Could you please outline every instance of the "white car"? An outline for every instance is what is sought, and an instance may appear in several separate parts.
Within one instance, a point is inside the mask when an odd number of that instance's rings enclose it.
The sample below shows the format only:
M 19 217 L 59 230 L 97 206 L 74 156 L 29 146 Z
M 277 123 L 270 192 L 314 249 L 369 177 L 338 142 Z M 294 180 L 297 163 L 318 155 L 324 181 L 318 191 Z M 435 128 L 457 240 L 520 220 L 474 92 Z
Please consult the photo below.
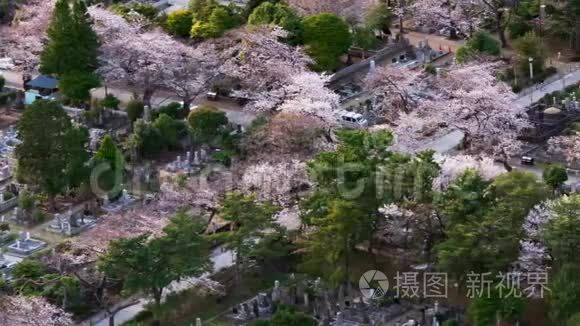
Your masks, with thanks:
M 368 127 L 368 122 L 361 114 L 344 110 L 340 110 L 342 111 L 337 112 L 338 119 L 341 124 L 345 127 L 350 128 L 364 128 Z
M 10 70 L 14 69 L 15 66 L 12 59 L 10 58 L 0 58 L 0 70 Z

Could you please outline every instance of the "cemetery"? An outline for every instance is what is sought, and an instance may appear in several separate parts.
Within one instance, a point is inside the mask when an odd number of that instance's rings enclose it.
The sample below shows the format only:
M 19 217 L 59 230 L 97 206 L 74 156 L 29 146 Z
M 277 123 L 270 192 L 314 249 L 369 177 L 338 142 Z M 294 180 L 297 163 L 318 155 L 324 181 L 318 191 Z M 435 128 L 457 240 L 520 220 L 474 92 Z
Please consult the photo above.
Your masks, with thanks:
M 47 243 L 41 240 L 35 239 L 31 237 L 29 232 L 21 231 L 18 238 L 11 244 L 7 247 L 9 252 L 15 255 L 22 257 L 26 257 L 46 247 Z
M 0 0 L 0 188 L 0 325 L 21 326 L 182 326 L 226 325 L 245 326 L 403 326 L 580 325 L 579 195 L 568 190 L 580 181 L 580 68 L 576 1 L 340 0 L 164 0 L 160 1 Z M 428 274 L 445 274 L 445 294 L 429 296 L 424 283 Z M 469 294 L 475 284 L 490 285 L 489 291 Z M 473 279 L 488 274 L 506 276 L 500 280 Z M 504 297 L 503 287 L 519 295 Z M 503 283 L 522 276 L 522 282 Z

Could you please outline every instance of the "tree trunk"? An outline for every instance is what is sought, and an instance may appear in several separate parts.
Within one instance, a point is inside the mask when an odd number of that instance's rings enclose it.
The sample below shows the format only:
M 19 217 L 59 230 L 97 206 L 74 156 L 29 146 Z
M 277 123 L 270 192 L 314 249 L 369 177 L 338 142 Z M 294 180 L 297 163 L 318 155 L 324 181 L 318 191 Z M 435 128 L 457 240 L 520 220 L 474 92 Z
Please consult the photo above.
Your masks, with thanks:
M 56 195 L 48 195 L 49 207 L 52 212 L 56 211 Z
M 574 33 L 575 36 L 574 41 L 574 49 L 575 53 L 580 53 L 580 17 L 576 20 L 575 24 Z
M 159 317 L 160 311 L 161 302 L 162 294 L 162 289 L 156 289 L 153 291 L 154 303 L 154 311 L 153 316 L 152 325 L 156 326 L 160 326 L 161 325 L 160 320 L 160 315 Z
M 496 25 L 497 31 L 501 44 L 502 48 L 506 48 L 507 46 L 507 41 L 505 33 L 505 29 L 502 23 L 503 13 L 503 12 L 498 10 L 496 14 Z
M 183 109 L 188 110 L 189 112 L 191 104 L 193 100 L 191 98 L 187 98 L 187 99 L 184 98 L 182 99 L 183 103 Z

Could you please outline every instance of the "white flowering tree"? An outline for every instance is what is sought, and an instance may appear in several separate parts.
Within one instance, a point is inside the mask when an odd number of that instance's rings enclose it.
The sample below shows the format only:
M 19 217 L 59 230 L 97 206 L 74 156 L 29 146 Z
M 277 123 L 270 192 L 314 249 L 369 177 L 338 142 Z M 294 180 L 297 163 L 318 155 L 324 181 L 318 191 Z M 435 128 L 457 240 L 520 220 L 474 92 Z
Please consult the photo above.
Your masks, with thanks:
M 413 13 L 413 19 L 418 23 L 425 27 L 436 29 L 449 28 L 452 32 L 464 37 L 470 37 L 476 30 L 481 22 L 482 15 L 486 9 L 474 1 L 452 0 L 418 0 L 411 3 L 410 9 Z
M 558 154 L 564 155 L 568 163 L 576 163 L 580 161 L 580 135 L 576 134 L 568 136 L 558 136 L 550 138 L 548 142 L 549 147 L 549 151 Z
M 44 40 L 51 16 L 55 0 L 27 0 L 19 9 L 11 25 L 0 25 L 1 44 L 0 49 L 0 57 L 5 57 L 12 58 L 18 70 L 33 72 L 38 68 L 39 60 L 39 55 L 42 50 Z
M 95 29 L 102 40 L 100 59 L 101 66 L 98 70 L 99 74 L 109 83 L 131 87 L 136 94 L 141 94 L 144 103 L 151 109 L 151 98 L 158 89 L 169 86 L 174 86 L 179 82 L 183 82 L 184 74 L 192 71 L 192 66 L 201 67 L 200 61 L 194 59 L 200 57 L 195 55 L 193 49 L 175 40 L 164 32 L 157 29 L 151 29 L 135 20 L 128 21 L 104 9 L 97 7 L 91 7 L 90 13 L 95 22 Z M 192 89 L 198 93 L 199 82 L 194 81 L 195 89 L 191 87 L 189 78 L 186 84 L 179 87 L 179 93 L 188 100 L 191 98 Z M 196 75 L 189 75 L 191 79 L 202 78 Z
M 413 2 L 412 9 L 414 18 L 427 27 L 438 28 L 449 27 L 466 36 L 470 36 L 482 21 L 482 18 L 487 17 L 494 21 L 496 31 L 503 47 L 507 46 L 507 40 L 505 34 L 505 30 L 510 19 L 511 10 L 509 6 L 515 2 L 504 0 L 483 0 L 479 1 L 457 0 L 417 0 Z
M 306 171 L 306 163 L 295 160 L 288 161 L 290 162 L 272 163 L 264 162 L 249 166 L 245 171 L 242 177 L 241 187 L 244 192 L 255 194 L 257 198 L 261 200 L 272 201 L 284 206 L 293 201 L 298 200 L 299 191 L 304 188 L 308 188 L 310 184 Z
M 361 20 L 367 8 L 373 4 L 375 0 L 319 0 L 315 1 L 309 0 L 291 0 L 287 1 L 290 6 L 296 9 L 303 15 L 316 15 L 322 13 L 326 13 L 330 12 L 343 17 L 352 22 L 356 22 Z
M 548 201 L 535 206 L 528 214 L 523 224 L 524 236 L 520 241 L 520 253 L 518 258 L 513 264 L 516 269 L 523 271 L 536 271 L 545 270 L 547 263 L 550 259 L 549 253 L 545 243 L 542 240 L 542 232 L 554 215 L 551 208 L 553 201 Z
M 380 115 L 386 116 L 387 123 L 386 127 L 393 129 L 396 135 L 396 148 L 406 151 L 412 151 L 423 148 L 429 142 L 454 130 L 461 130 L 465 135 L 466 150 L 472 153 L 485 153 L 504 156 L 508 153 L 514 153 L 519 147 L 520 143 L 517 139 L 518 134 L 525 128 L 529 126 L 524 107 L 513 103 L 515 96 L 506 84 L 497 80 L 493 74 L 497 65 L 490 63 L 475 63 L 470 65 L 456 66 L 435 76 L 425 73 L 420 74 L 401 68 L 378 68 L 376 74 L 385 78 L 371 76 L 368 80 L 367 87 L 373 94 Z M 407 75 L 399 80 L 389 76 Z M 394 69 L 391 73 L 383 71 Z
M 434 190 L 444 190 L 459 176 L 468 169 L 472 169 L 477 170 L 482 178 L 487 181 L 492 179 L 506 171 L 504 167 L 495 163 L 493 159 L 489 157 L 477 157 L 469 155 L 458 155 L 454 156 L 448 156 L 442 157 L 439 161 L 440 169 L 440 173 L 434 181 Z
M 63 326 L 74 325 L 71 314 L 67 313 L 60 308 L 53 305 L 41 297 L 7 296 L 2 296 L 0 299 L 0 325 L 21 326 Z

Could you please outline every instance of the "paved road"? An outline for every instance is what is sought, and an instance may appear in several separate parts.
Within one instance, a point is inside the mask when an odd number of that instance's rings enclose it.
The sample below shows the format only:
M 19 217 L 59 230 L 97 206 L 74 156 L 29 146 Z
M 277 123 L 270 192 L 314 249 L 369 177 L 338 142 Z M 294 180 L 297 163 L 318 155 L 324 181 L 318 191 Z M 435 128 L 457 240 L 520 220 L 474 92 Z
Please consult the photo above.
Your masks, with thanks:
M 523 90 L 518 98 L 514 102 L 520 105 L 527 106 L 537 101 L 544 96 L 549 93 L 560 90 L 564 89 L 566 87 L 579 82 L 580 80 L 580 69 L 579 69 L 567 74 L 556 80 L 546 85 L 536 86 Z
M 464 42 L 463 40 L 451 40 L 445 37 L 439 35 L 422 33 L 413 31 L 409 31 L 404 34 L 404 37 L 408 39 L 411 44 L 418 47 L 420 42 L 424 43 L 426 40 L 433 50 L 440 50 L 446 51 L 450 49 L 454 54 L 459 47 L 463 46 Z
M 145 306 L 150 302 L 147 298 L 144 298 L 139 300 L 137 304 L 131 306 L 121 310 L 115 315 L 115 326 L 119 326 L 128 321 L 132 320 L 141 312 L 145 310 Z M 213 270 L 216 272 L 227 267 L 233 266 L 234 262 L 232 252 L 230 251 L 223 251 L 218 247 L 211 253 L 211 260 L 213 263 Z M 164 296 L 185 290 L 193 286 L 195 278 L 190 278 L 177 282 L 173 282 L 164 293 Z M 86 326 L 109 326 L 109 317 L 103 312 L 101 312 L 91 318 L 80 323 L 77 325 Z M 131 301 L 130 299 L 127 303 Z
M 255 114 L 242 110 L 242 108 L 234 102 L 225 100 L 213 101 L 208 101 L 204 99 L 199 99 L 192 105 L 202 105 L 206 104 L 214 106 L 225 112 L 229 120 L 233 123 L 248 127 L 255 118 Z M 21 73 L 1 70 L 0 73 L 6 80 L 6 85 L 13 88 L 23 89 Z M 158 91 L 152 99 L 152 106 L 157 107 L 168 104 L 172 102 L 179 102 L 181 101 L 170 93 Z M 122 89 L 118 88 L 107 88 L 107 92 L 114 95 L 124 103 L 129 102 L 133 97 L 133 92 Z M 105 97 L 105 88 L 101 87 L 93 90 L 91 94 L 94 98 L 101 99 Z

